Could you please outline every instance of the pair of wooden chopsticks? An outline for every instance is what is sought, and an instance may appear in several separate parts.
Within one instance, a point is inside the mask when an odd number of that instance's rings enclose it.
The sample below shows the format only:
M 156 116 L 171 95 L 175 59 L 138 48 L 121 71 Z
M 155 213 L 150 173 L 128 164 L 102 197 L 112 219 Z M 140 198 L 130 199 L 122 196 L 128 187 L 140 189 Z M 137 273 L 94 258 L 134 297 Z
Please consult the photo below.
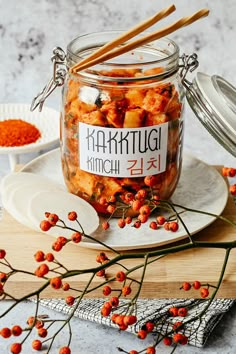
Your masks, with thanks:
M 202 9 L 195 13 L 190 16 L 184 17 L 175 22 L 174 23 L 156 31 L 143 37 L 128 43 L 121 46 L 120 45 L 142 32 L 170 14 L 176 9 L 174 5 L 172 5 L 167 8 L 161 11 L 150 18 L 114 39 L 103 46 L 89 56 L 73 66 L 69 71 L 75 74 L 80 71 L 125 53 L 129 51 L 133 50 L 138 47 L 146 44 L 170 34 L 182 27 L 187 26 L 200 19 L 209 15 L 209 9 Z

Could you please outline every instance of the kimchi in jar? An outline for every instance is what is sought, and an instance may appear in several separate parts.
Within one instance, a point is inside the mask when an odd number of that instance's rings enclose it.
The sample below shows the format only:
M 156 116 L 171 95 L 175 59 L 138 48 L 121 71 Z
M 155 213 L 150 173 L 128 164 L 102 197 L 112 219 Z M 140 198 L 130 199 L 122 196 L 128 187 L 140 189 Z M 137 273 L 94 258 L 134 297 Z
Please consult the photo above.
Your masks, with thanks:
M 115 196 L 116 200 L 127 192 L 136 193 L 139 189 L 147 188 L 144 183 L 145 176 L 155 176 L 155 184 L 153 188 L 162 200 L 170 198 L 175 189 L 178 182 L 181 170 L 183 137 L 183 107 L 184 91 L 178 74 L 179 64 L 179 48 L 172 40 L 164 38 L 146 45 L 101 64 L 89 68 L 76 74 L 68 73 L 63 90 L 63 99 L 61 121 L 61 152 L 63 173 L 66 185 L 70 192 L 83 198 L 93 205 L 99 213 L 106 213 L 106 207 L 100 203 L 101 198 L 109 199 Z M 67 64 L 69 68 L 92 53 L 100 47 L 118 35 L 117 31 L 87 34 L 77 38 L 70 43 L 67 49 Z

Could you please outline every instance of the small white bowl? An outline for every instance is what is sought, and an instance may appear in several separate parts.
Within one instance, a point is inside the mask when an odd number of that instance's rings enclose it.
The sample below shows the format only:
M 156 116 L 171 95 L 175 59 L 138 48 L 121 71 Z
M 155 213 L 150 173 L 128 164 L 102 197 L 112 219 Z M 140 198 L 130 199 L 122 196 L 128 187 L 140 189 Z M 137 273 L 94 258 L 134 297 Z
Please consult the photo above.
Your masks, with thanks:
M 33 152 L 49 148 L 59 142 L 60 118 L 59 112 L 55 110 L 50 108 L 44 107 L 42 112 L 35 111 L 33 112 L 30 111 L 30 105 L 24 104 L 0 104 L 0 121 L 11 119 L 20 119 L 30 123 L 37 127 L 41 133 L 41 137 L 34 143 L 28 144 L 22 146 L 8 147 L 0 146 L 0 154 L 8 154 L 9 156 L 10 166 L 13 171 L 15 165 L 18 161 L 19 154 Z

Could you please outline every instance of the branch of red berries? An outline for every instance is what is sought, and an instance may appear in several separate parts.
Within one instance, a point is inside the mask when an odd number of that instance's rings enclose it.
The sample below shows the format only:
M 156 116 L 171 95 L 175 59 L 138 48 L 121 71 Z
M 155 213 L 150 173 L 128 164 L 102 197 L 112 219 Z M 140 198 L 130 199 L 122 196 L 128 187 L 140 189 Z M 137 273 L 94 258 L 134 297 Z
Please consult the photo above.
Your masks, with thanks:
M 70 344 L 73 334 L 70 322 L 85 295 L 101 288 L 101 294 L 107 298 L 104 302 L 101 309 L 101 315 L 110 318 L 117 328 L 124 331 L 137 323 L 137 303 L 143 284 L 148 265 L 167 255 L 188 249 L 200 247 L 211 248 L 221 248 L 225 250 L 225 255 L 217 285 L 203 284 L 197 279 L 193 283 L 185 282 L 180 286 L 180 290 L 187 291 L 193 289 L 198 292 L 197 297 L 205 301 L 205 307 L 196 317 L 188 319 L 188 307 L 171 307 L 158 321 L 164 324 L 172 321 L 171 329 L 167 329 L 165 334 L 156 333 L 156 323 L 148 320 L 136 334 L 143 341 L 149 333 L 154 333 L 153 345 L 145 348 L 140 352 L 134 350 L 126 351 L 120 347 L 118 351 L 130 354 L 139 354 L 137 353 L 155 354 L 157 345 L 162 342 L 167 346 L 171 346 L 171 354 L 180 345 L 186 345 L 189 339 L 185 332 L 185 325 L 198 319 L 200 320 L 215 298 L 223 280 L 226 267 L 231 250 L 236 248 L 236 241 L 219 243 L 194 241 L 181 217 L 181 213 L 186 210 L 204 214 L 209 213 L 182 207 L 182 211 L 177 211 L 174 205 L 168 201 L 161 201 L 152 189 L 153 176 L 148 176 L 145 183 L 151 190 L 140 190 L 135 194 L 127 193 L 118 200 L 112 199 L 107 201 L 102 198 L 100 203 L 107 203 L 107 210 L 111 215 L 103 225 L 104 230 L 109 228 L 109 218 L 118 211 L 122 211 L 122 216 L 118 221 L 118 225 L 121 229 L 130 223 L 131 227 L 139 228 L 143 223 L 148 221 L 153 211 L 165 208 L 173 213 L 167 218 L 159 214 L 155 220 L 150 222 L 150 228 L 155 230 L 162 227 L 168 232 L 176 232 L 181 222 L 185 228 L 189 237 L 188 242 L 177 246 L 163 247 L 157 250 L 135 253 L 120 253 L 110 247 L 106 248 L 114 253 L 109 257 L 105 252 L 101 252 L 97 255 L 94 266 L 88 269 L 82 269 L 70 270 L 58 260 L 56 254 L 63 250 L 68 243 L 80 243 L 85 237 L 92 238 L 90 235 L 86 235 L 75 210 L 68 213 L 68 220 L 75 222 L 75 228 L 70 227 L 54 213 L 46 212 L 45 217 L 40 226 L 43 231 L 47 231 L 53 227 L 71 230 L 71 236 L 67 238 L 63 236 L 58 237 L 52 245 L 52 252 L 46 253 L 39 249 L 34 255 L 34 260 L 39 263 L 34 272 L 15 268 L 7 259 L 7 254 L 4 249 L 0 249 L 0 265 L 4 268 L 3 272 L 0 268 L 0 299 L 8 298 L 14 301 L 7 310 L 0 315 L 0 319 L 23 301 L 35 297 L 37 305 L 34 314 L 28 318 L 25 325 L 16 324 L 11 328 L 5 327 L 0 329 L 1 338 L 24 336 L 21 341 L 13 343 L 10 348 L 11 353 L 16 354 L 21 353 L 24 344 L 31 334 L 38 336 L 32 341 L 32 348 L 36 351 L 47 350 L 45 353 L 49 353 L 57 336 L 64 327 L 68 327 L 68 339 L 64 347 L 59 349 L 59 354 L 71 354 Z M 65 297 L 65 302 L 72 310 L 66 320 L 56 319 L 51 319 L 38 313 L 40 296 L 43 290 L 48 287 L 66 292 L 74 291 Z M 17 299 L 6 291 L 8 280 L 15 274 L 20 272 L 41 278 L 44 282 L 38 289 Z M 75 276 L 79 276 L 86 273 L 91 275 L 85 287 L 73 289 L 67 279 Z M 131 268 L 127 268 L 122 261 L 132 258 L 142 261 Z M 223 175 L 229 177 L 235 177 L 236 169 L 230 168 L 223 168 Z M 236 227 L 236 223 L 221 216 L 214 216 Z M 49 336 L 49 332 L 55 324 L 59 325 L 59 329 L 55 329 L 54 334 Z M 236 184 L 230 187 L 231 194 L 236 196 Z M 102 280 L 98 285 L 92 283 L 98 276 Z M 129 215 L 125 215 L 130 211 L 137 214 L 134 219 Z M 138 269 L 142 272 L 138 277 L 134 274 Z M 128 300 L 124 304 L 120 301 L 123 297 Z M 118 271 L 113 269 L 114 265 L 120 267 Z

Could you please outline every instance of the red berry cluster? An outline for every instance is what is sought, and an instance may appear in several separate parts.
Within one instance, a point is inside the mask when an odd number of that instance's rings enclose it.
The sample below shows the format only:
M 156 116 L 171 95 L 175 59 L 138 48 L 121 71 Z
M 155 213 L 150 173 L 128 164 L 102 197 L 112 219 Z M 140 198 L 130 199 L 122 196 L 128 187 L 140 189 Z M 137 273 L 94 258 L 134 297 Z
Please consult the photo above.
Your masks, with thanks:
M 172 335 L 173 336 L 167 336 L 163 338 L 163 343 L 167 346 L 171 346 L 173 342 L 175 344 L 179 344 L 183 345 L 187 344 L 188 340 L 187 336 L 180 332 L 184 329 L 184 323 L 181 321 L 176 321 L 175 323 L 174 321 L 172 328 L 174 332 Z M 179 308 L 177 307 L 171 307 L 168 312 L 171 317 L 178 317 L 176 316 L 182 317 L 186 317 L 188 313 L 188 311 L 186 307 Z
M 52 244 L 52 249 L 57 252 L 61 251 L 64 246 L 69 242 L 78 243 L 82 240 L 83 233 L 77 231 L 73 233 L 72 234 L 70 238 L 68 238 L 61 236 L 57 237 L 56 241 Z M 45 216 L 47 219 L 41 221 L 40 226 L 41 230 L 46 232 L 47 231 L 51 229 L 51 227 L 52 227 L 56 226 L 59 221 L 63 221 L 59 219 L 58 215 L 53 213 L 45 212 Z M 68 213 L 68 220 L 72 221 L 76 221 L 77 219 L 77 213 L 74 211 L 72 211 Z M 40 258 L 41 257 L 39 253 L 38 252 L 37 256 L 39 260 L 36 259 L 36 261 L 41 261 Z
M 160 203 L 160 199 L 158 195 L 151 193 L 151 196 L 148 200 L 149 193 L 144 189 L 139 189 L 136 194 L 129 192 L 124 194 L 120 196 L 120 198 L 124 204 L 123 208 L 123 212 L 124 216 L 118 219 L 117 224 L 119 228 L 123 228 L 127 225 L 132 223 L 132 227 L 136 228 L 140 228 L 142 224 L 146 223 L 149 219 L 151 214 L 157 207 Z M 149 226 L 151 229 L 156 230 L 161 226 L 164 225 L 165 230 L 175 232 L 178 230 L 179 226 L 176 221 L 167 221 L 163 216 L 159 216 L 154 220 L 150 221 Z M 112 200 L 107 201 L 105 197 L 100 198 L 100 203 L 107 206 L 107 212 L 112 215 L 105 221 L 102 224 L 103 229 L 106 230 L 110 228 L 109 219 L 114 215 L 117 210 L 122 209 L 119 203 L 117 207 L 115 196 Z M 144 180 L 146 186 L 151 188 L 155 180 L 156 176 L 147 176 Z M 130 215 L 126 216 L 127 213 L 133 215 L 137 214 L 134 221 Z
M 236 176 L 236 168 L 228 167 L 224 167 L 222 170 L 222 174 L 223 176 L 232 178 Z M 236 184 L 234 184 L 229 187 L 229 189 L 230 193 L 234 196 L 236 196 Z
M 201 283 L 198 281 L 194 281 L 191 285 L 189 282 L 185 282 L 183 283 L 181 288 L 186 291 L 188 291 L 192 288 L 196 290 L 199 290 L 200 288 L 200 296 L 203 298 L 207 298 L 209 295 L 209 291 L 208 287 L 203 287 Z

